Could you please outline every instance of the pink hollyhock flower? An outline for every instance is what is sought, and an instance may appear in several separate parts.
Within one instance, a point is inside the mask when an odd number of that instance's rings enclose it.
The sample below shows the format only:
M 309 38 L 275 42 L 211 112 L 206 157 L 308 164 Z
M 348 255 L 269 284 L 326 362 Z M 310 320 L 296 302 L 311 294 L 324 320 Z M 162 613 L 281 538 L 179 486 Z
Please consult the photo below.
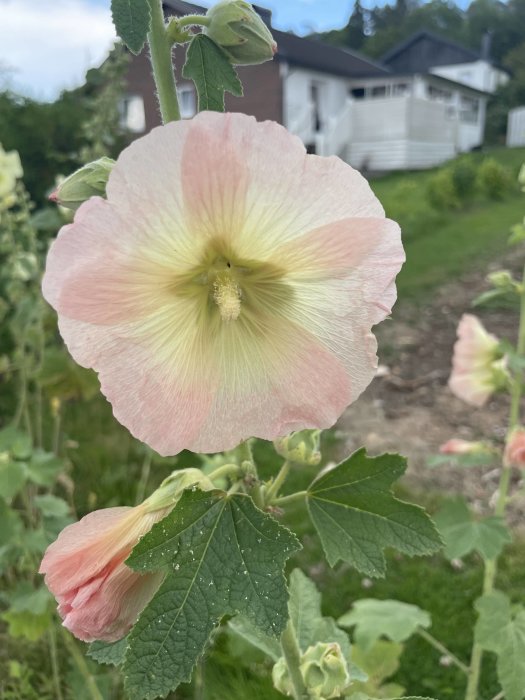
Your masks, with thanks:
M 460 439 L 451 439 L 440 446 L 439 451 L 442 454 L 453 454 L 457 455 L 466 454 L 473 454 L 483 452 L 487 450 L 487 446 L 483 442 L 477 441 L 477 442 Z
M 517 427 L 511 431 L 507 439 L 504 455 L 504 464 L 508 466 L 513 466 L 521 469 L 525 469 L 525 427 Z
M 38 572 L 45 575 L 45 583 L 57 600 L 59 613 L 66 628 L 83 641 L 101 640 L 111 642 L 124 637 L 159 587 L 163 578 L 163 573 L 138 574 L 126 565 L 125 561 L 140 538 L 171 511 L 185 488 L 196 483 L 203 490 L 210 490 L 214 485 L 197 469 L 185 469 L 173 473 L 152 496 L 136 507 L 116 507 L 94 511 L 77 522 L 66 527 L 47 549 Z
M 389 314 L 396 297 L 395 277 L 404 260 L 398 225 L 388 219 L 363 176 L 339 159 L 307 155 L 301 141 L 277 124 L 242 115 L 203 112 L 194 118 L 159 127 L 121 152 L 107 183 L 107 200 L 95 196 L 81 206 L 72 225 L 64 226 L 50 250 L 43 285 L 44 296 L 58 312 L 60 331 L 77 363 L 98 370 L 102 391 L 113 405 L 114 415 L 137 437 L 164 455 L 176 454 L 184 448 L 203 453 L 229 450 L 251 435 L 268 439 L 307 428 L 328 428 L 372 380 L 377 363 L 375 339 L 370 329 Z
M 453 361 L 453 368 L 449 381 L 449 386 L 451 390 L 457 397 L 470 404 L 479 407 L 483 406 L 494 391 L 501 385 L 501 381 L 506 374 L 506 370 L 499 349 L 499 340 L 492 334 L 487 332 L 477 317 L 470 314 L 463 314 L 457 329 L 458 339 L 454 347 Z

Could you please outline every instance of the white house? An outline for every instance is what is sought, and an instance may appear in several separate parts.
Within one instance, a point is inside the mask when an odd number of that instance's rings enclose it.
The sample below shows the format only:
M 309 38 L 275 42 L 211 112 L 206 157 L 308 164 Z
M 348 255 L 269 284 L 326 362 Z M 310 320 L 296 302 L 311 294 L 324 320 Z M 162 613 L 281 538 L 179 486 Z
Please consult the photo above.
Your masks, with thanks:
M 278 45 L 275 61 L 256 66 L 242 67 L 239 72 L 244 85 L 244 98 L 226 97 L 226 109 L 254 114 L 257 118 L 278 120 L 302 139 L 309 151 L 324 155 L 337 155 L 359 168 L 377 171 L 385 170 L 429 168 L 483 143 L 486 106 L 489 97 L 509 76 L 490 61 L 487 41 L 479 54 L 427 31 L 418 32 L 390 51 L 378 63 L 357 53 L 271 28 L 271 12 L 256 8 L 273 33 Z M 143 54 L 132 61 L 128 77 L 129 92 L 125 104 L 134 105 L 135 114 L 142 105 L 142 130 L 149 130 L 159 119 L 153 96 L 153 89 L 147 57 Z M 192 116 L 196 102 L 192 84 L 178 74 L 178 84 L 186 118 Z M 164 0 L 166 14 L 189 14 L 204 12 L 202 7 L 179 0 Z M 124 110 L 123 119 L 132 121 L 135 132 L 140 132 L 130 109 Z M 178 55 L 176 64 L 181 65 L 184 56 Z

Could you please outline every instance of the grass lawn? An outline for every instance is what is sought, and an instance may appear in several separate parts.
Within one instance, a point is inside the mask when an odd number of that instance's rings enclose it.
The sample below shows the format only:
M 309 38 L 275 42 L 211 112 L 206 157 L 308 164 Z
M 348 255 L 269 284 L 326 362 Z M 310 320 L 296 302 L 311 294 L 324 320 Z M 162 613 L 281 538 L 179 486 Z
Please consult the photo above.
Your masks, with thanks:
M 407 261 L 398 278 L 399 299 L 417 302 L 423 300 L 436 287 L 503 250 L 512 225 L 522 220 L 525 215 L 525 198 L 516 185 L 502 201 L 492 201 L 475 197 L 465 209 L 435 212 L 426 203 L 428 182 L 436 170 L 413 173 L 397 173 L 372 181 L 372 187 L 382 202 L 388 215 L 398 219 L 402 229 Z M 525 148 L 510 149 L 498 148 L 489 150 L 486 155 L 495 159 L 508 169 L 514 181 L 521 165 L 525 160 Z M 460 158 L 478 165 L 484 156 L 478 152 Z M 406 202 L 399 215 L 400 204 L 399 197 L 405 195 L 408 183 L 410 201 Z

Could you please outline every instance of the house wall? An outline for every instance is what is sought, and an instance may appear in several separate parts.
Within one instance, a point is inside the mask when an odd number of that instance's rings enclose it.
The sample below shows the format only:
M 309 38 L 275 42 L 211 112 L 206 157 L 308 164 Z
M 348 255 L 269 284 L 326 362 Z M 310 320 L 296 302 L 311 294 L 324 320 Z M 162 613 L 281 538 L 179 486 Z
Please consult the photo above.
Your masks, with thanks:
M 488 62 L 484 60 L 479 60 L 474 62 L 450 65 L 446 65 L 432 68 L 431 73 L 465 84 L 476 89 L 493 93 L 500 86 L 508 82 L 509 78 L 508 74 L 494 67 Z
M 510 147 L 525 146 L 525 106 L 510 110 L 508 118 L 506 145 Z
M 239 67 L 238 72 L 244 87 L 244 96 L 240 98 L 226 93 L 226 110 L 233 112 L 242 112 L 255 116 L 260 120 L 268 119 L 283 122 L 283 97 L 279 64 L 273 61 L 255 66 Z M 127 94 L 131 96 L 141 96 L 144 102 L 145 120 L 145 133 L 160 124 L 161 120 L 155 95 L 155 90 L 149 58 L 145 50 L 137 56 L 133 56 L 130 62 L 126 76 Z M 175 53 L 176 77 L 178 86 L 190 86 L 193 90 L 193 83 L 182 78 L 181 72 L 185 59 L 185 51 L 183 47 L 178 47 Z

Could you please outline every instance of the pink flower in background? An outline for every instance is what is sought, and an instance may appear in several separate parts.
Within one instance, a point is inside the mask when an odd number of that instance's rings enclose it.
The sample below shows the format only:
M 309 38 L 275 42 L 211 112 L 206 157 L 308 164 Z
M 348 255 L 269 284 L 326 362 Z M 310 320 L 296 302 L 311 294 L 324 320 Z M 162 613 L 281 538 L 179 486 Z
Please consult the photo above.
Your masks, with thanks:
M 466 454 L 472 454 L 486 451 L 487 448 L 485 443 L 478 441 L 469 441 L 461 439 L 451 439 L 440 446 L 439 451 L 442 454 L 453 454 L 457 455 Z
M 60 330 L 73 357 L 83 366 L 95 368 L 117 419 L 162 455 L 175 454 L 185 448 L 200 452 L 223 451 L 252 436 L 270 439 L 301 429 L 329 427 L 372 380 L 377 363 L 376 341 L 370 329 L 388 315 L 397 295 L 394 280 L 404 260 L 398 225 L 385 218 L 383 209 L 362 176 L 339 159 L 307 155 L 301 141 L 273 122 L 259 123 L 243 114 L 204 113 L 192 119 L 159 127 L 124 150 L 108 178 L 107 201 L 95 196 L 79 208 L 73 224 L 63 228 L 50 250 L 43 286 L 44 296 L 58 312 Z
M 81 640 L 88 642 L 96 640 L 115 641 L 126 635 L 142 610 L 152 597 L 162 581 L 163 575 L 159 573 L 140 575 L 126 566 L 124 562 L 139 539 L 150 530 L 153 524 L 164 517 L 169 509 L 164 509 L 151 512 L 142 504 L 134 508 L 128 507 L 109 508 L 92 512 L 78 522 L 66 527 L 55 542 L 48 547 L 41 564 L 39 572 L 45 575 L 45 583 L 57 600 L 59 613 L 65 627 Z
M 525 427 L 519 427 L 512 430 L 508 436 L 504 453 L 504 464 L 508 466 L 513 466 L 521 469 L 525 469 Z
M 470 314 L 463 314 L 457 329 L 458 339 L 454 347 L 453 362 L 453 368 L 449 381 L 449 386 L 451 390 L 457 397 L 470 404 L 479 407 L 483 406 L 491 395 L 498 387 L 498 376 L 506 371 L 501 364 L 501 356 L 498 352 L 499 340 L 492 334 L 487 332 L 477 317 Z

